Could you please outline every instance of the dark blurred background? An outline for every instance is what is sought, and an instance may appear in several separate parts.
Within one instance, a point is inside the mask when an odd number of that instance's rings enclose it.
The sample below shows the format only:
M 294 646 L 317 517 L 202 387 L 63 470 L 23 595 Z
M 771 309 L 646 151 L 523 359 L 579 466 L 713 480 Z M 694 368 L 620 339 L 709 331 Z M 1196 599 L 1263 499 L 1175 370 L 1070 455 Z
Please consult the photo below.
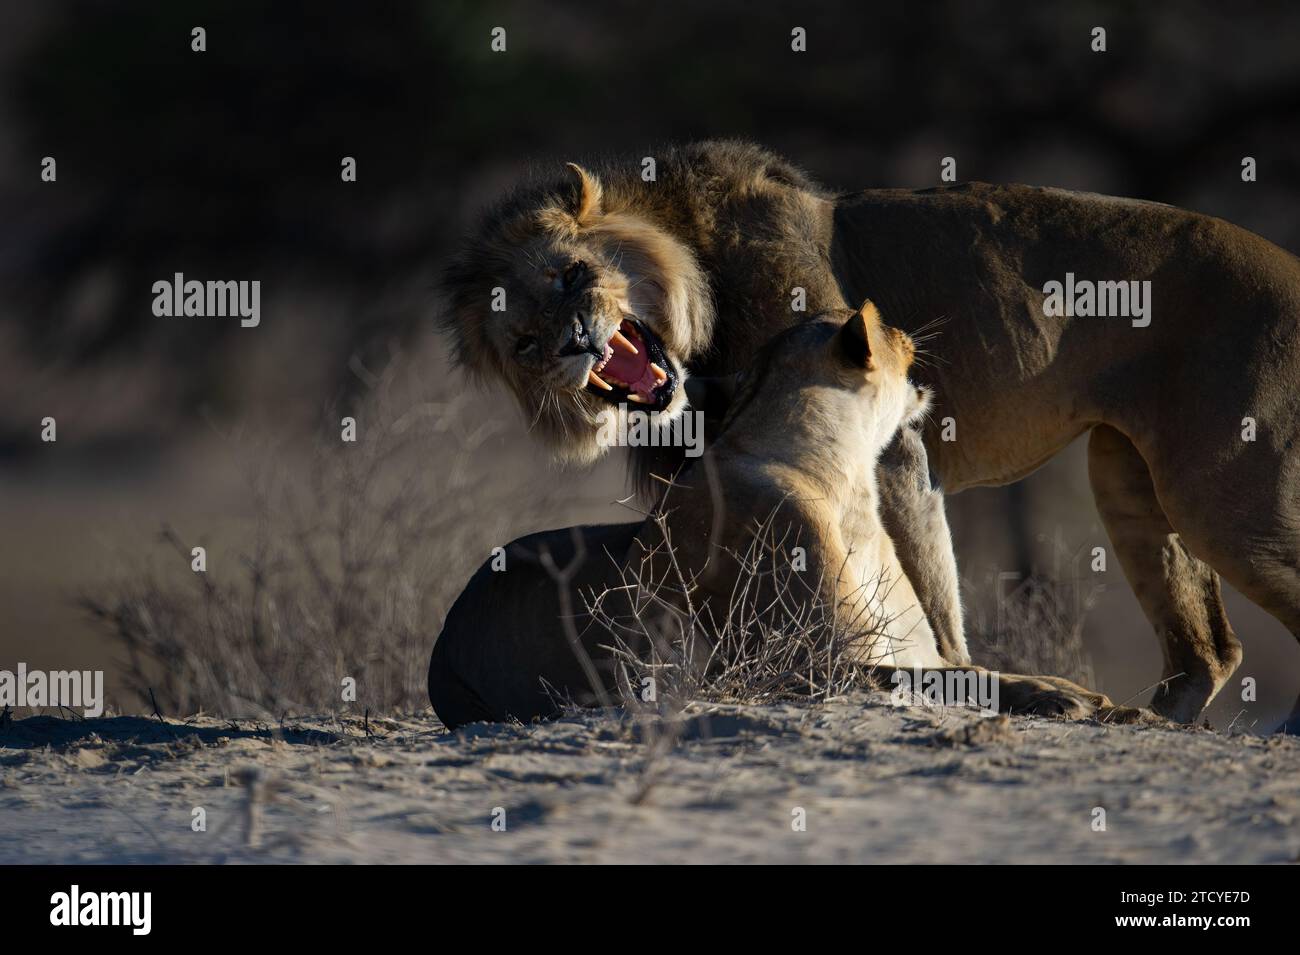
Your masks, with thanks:
M 1272 4 L 938 2 L 925 4 L 681 3 L 221 3 L 4 3 L 0 43 L 0 522 L 0 666 L 90 666 L 112 661 L 112 650 L 73 602 L 150 547 L 163 519 L 191 534 L 233 539 L 253 514 L 238 473 L 254 454 L 231 436 L 256 432 L 286 449 L 337 426 L 337 409 L 353 407 L 393 355 L 415 363 L 434 394 L 463 391 L 430 327 L 437 266 L 479 208 L 529 166 L 612 153 L 651 155 L 656 144 L 725 135 L 754 139 L 788 156 L 834 189 L 936 185 L 942 156 L 956 157 L 958 179 L 1025 182 L 1159 200 L 1226 218 L 1294 251 L 1300 248 L 1295 196 L 1300 175 L 1300 5 Z M 1078 445 L 1018 487 L 967 492 L 950 500 L 973 620 L 996 620 L 997 597 L 1028 577 L 1078 577 L 1073 555 L 1104 543 Z M 1122 698 L 1159 678 L 1158 647 L 1114 561 L 1107 576 L 1081 581 L 1074 612 L 1103 689 Z M 1300 687 L 1300 647 L 1272 620 L 1233 594 L 1230 609 L 1247 650 L 1242 674 L 1261 678 L 1261 702 L 1247 706 L 1230 689 L 1214 710 L 1215 722 L 1265 723 L 1284 714 Z M 151 283 L 179 271 L 188 277 L 262 280 L 262 325 L 250 330 L 231 320 L 154 318 Z M 512 405 L 488 394 L 472 413 L 501 420 L 502 435 L 480 458 L 490 472 L 508 460 L 520 499 L 555 474 L 525 441 Z M 566 480 L 565 519 L 612 519 L 623 475 L 615 464 Z M 431 585 L 453 594 L 483 554 L 467 554 Z M 499 529 L 510 537 L 555 520 L 504 515 Z M 58 419 L 57 445 L 39 442 L 42 417 Z M 357 157 L 358 182 L 340 182 L 341 157 Z M 790 52 L 792 27 L 807 28 L 808 52 Z M 41 182 L 41 157 L 56 157 L 58 182 Z M 1240 181 L 1244 155 L 1258 159 L 1258 182 Z M 492 27 L 507 29 L 507 53 L 489 50 Z M 1090 50 L 1092 27 L 1107 29 L 1107 52 Z M 207 52 L 192 53 L 190 30 L 205 27 Z

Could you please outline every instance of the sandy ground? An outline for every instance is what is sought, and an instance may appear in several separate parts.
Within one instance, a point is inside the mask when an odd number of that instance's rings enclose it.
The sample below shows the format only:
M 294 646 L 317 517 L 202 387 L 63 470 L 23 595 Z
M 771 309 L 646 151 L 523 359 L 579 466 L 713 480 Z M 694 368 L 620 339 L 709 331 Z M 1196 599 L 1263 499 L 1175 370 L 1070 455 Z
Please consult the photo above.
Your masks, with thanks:
M 449 734 L 431 715 L 369 720 L 369 737 L 361 719 L 300 720 L 280 726 L 202 717 L 183 723 L 135 716 L 76 721 L 40 716 L 14 721 L 0 732 L 0 862 L 51 862 L 888 862 L 1283 863 L 1300 861 L 1300 739 L 1012 717 L 983 718 L 968 711 L 892 707 L 881 693 L 821 705 L 697 706 L 673 729 L 674 746 L 651 746 L 660 729 L 593 712 L 534 727 L 480 724 Z M 205 810 L 207 831 L 193 831 L 194 809 Z M 1095 808 L 1105 809 L 1105 831 L 1094 831 Z M 799 808 L 804 811 L 806 831 L 794 831 Z M 503 809 L 504 832 L 492 828 Z

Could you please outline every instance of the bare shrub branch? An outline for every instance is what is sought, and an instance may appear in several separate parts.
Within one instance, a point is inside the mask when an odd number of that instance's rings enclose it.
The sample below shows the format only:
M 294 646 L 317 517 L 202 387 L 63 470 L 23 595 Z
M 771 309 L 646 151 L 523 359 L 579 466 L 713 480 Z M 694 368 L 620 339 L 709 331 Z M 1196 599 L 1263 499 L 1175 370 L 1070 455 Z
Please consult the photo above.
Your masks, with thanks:
M 160 708 L 170 713 L 210 712 L 275 718 L 289 712 L 338 712 L 343 706 L 341 680 L 356 679 L 357 705 L 379 712 L 425 708 L 428 656 L 439 622 L 480 555 L 512 530 L 504 521 L 526 520 L 530 513 L 504 481 L 493 484 L 470 460 L 484 461 L 483 446 L 503 427 L 497 420 L 482 420 L 476 395 L 458 392 L 442 400 L 426 400 L 417 368 L 399 358 L 378 375 L 362 369 L 372 391 L 353 414 L 358 423 L 356 443 L 343 443 L 332 427 L 310 450 L 308 467 L 293 466 L 302 453 L 270 445 L 245 448 L 254 464 L 247 478 L 254 521 L 234 560 L 210 561 L 207 573 L 192 573 L 192 583 L 132 566 L 111 593 L 86 597 L 81 602 L 123 652 L 126 684 L 146 702 L 153 686 Z M 190 545 L 168 526 L 160 534 L 165 560 L 189 573 Z M 337 423 L 342 412 L 331 412 L 326 419 Z M 515 505 L 503 508 L 493 493 Z

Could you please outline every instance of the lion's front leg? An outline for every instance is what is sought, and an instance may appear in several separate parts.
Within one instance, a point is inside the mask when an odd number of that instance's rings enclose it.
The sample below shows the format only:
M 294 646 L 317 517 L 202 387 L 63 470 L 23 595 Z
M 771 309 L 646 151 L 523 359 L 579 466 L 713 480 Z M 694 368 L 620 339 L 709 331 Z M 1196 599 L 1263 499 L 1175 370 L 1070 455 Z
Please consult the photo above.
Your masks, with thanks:
M 1095 708 L 1095 717 L 1105 723 L 1128 724 L 1174 727 L 1176 724 L 1150 710 L 1115 703 L 1106 695 L 1087 688 L 1061 677 L 1049 676 L 1028 677 L 1027 679 L 1047 682 L 1058 689 L 1082 698 Z
M 906 426 L 900 429 L 881 456 L 877 469 L 882 524 L 891 540 L 901 566 L 911 584 L 935 637 L 942 658 L 953 665 L 968 665 L 970 661 L 964 634 L 957 569 L 941 491 L 931 487 L 926 452 L 918 431 Z
M 1090 716 L 1104 723 L 1175 727 L 1174 723 L 1149 710 L 1114 703 L 1108 696 L 1060 677 L 1050 676 L 1027 676 L 1015 674 L 1001 674 L 999 678 L 1000 708 L 1010 712 L 1030 713 L 1038 715 L 1054 715 L 1077 719 Z

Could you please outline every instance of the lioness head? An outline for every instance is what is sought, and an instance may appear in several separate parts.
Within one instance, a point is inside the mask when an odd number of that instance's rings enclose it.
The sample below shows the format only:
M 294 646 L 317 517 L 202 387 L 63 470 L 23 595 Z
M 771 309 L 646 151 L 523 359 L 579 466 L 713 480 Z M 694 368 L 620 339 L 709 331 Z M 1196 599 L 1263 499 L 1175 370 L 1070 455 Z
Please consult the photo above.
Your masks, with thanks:
M 753 364 L 740 377 L 737 394 L 723 429 L 725 437 L 752 441 L 755 447 L 769 448 L 783 440 L 805 444 L 815 437 L 817 453 L 832 467 L 842 462 L 871 461 L 901 426 L 922 416 L 930 405 L 930 392 L 911 383 L 907 376 L 916 354 L 912 339 L 901 330 L 884 324 L 874 304 L 867 300 L 859 310 L 825 311 L 810 321 L 785 330 L 764 345 Z
M 571 163 L 562 182 L 521 188 L 490 212 L 443 275 L 449 305 L 442 323 L 452 334 L 459 363 L 482 377 L 501 380 L 515 393 L 532 425 L 563 460 L 591 462 L 605 450 L 598 439 L 601 412 L 614 406 L 658 412 L 670 418 L 683 410 L 686 361 L 708 344 L 714 314 L 706 277 L 690 249 L 634 210 L 635 197 L 608 193 L 595 175 Z

